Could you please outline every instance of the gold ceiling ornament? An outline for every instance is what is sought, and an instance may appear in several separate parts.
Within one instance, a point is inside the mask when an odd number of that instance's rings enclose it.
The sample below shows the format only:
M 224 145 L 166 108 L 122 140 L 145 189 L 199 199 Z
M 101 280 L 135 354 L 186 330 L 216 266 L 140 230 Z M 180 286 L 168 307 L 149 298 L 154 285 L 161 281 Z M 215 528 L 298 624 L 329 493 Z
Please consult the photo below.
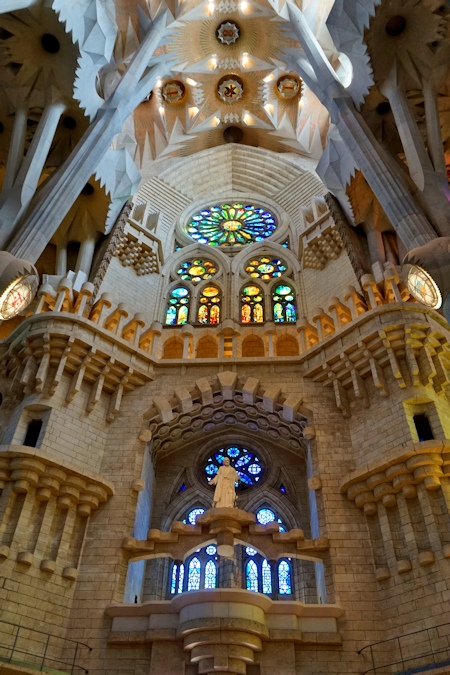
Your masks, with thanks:
M 299 79 L 292 75 L 286 75 L 281 77 L 277 80 L 276 87 L 277 94 L 282 98 L 287 100 L 295 98 L 300 91 L 301 91 L 301 87 Z
M 229 45 L 236 43 L 239 37 L 239 29 L 235 22 L 228 21 L 220 24 L 216 31 L 218 40 L 224 44 Z
M 172 80 L 167 82 L 162 86 L 161 90 L 161 94 L 164 101 L 169 104 L 174 103 L 178 103 L 183 100 L 186 92 L 186 88 L 182 82 L 178 80 Z
M 218 94 L 221 99 L 222 100 L 227 103 L 234 103 L 241 99 L 243 95 L 243 82 L 238 76 L 232 75 L 233 76 L 228 75 L 219 80 L 218 86 Z

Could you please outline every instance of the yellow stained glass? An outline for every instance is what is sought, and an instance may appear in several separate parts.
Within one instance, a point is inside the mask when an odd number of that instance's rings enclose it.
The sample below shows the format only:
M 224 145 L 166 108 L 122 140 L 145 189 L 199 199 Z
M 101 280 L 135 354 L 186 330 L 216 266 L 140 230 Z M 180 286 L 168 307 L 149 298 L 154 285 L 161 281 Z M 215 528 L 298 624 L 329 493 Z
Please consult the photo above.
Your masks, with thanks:
M 256 286 L 248 286 L 244 288 L 243 293 L 248 296 L 254 296 L 259 294 L 260 293 L 260 289 Z
M 219 293 L 218 289 L 212 286 L 208 286 L 203 289 L 202 294 L 204 296 L 208 298 L 214 297 L 218 295 Z
M 258 303 L 254 305 L 254 316 L 253 318 L 254 322 L 261 323 L 263 322 L 263 309 L 261 304 Z
M 208 310 L 207 306 L 203 305 L 202 304 L 199 308 L 198 313 L 198 321 L 201 323 L 208 323 Z
M 211 307 L 210 314 L 210 323 L 212 324 L 216 324 L 220 322 L 220 307 L 217 303 Z
M 241 319 L 243 323 L 250 323 L 251 321 L 251 309 L 250 305 L 246 304 L 242 306 L 241 313 Z

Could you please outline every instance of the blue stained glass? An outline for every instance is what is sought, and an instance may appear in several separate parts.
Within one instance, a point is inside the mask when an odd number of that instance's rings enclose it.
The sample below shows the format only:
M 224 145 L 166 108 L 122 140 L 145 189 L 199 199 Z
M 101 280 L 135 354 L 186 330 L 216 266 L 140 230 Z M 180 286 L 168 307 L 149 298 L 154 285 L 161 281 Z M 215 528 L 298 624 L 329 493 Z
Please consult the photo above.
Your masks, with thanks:
M 263 593 L 268 594 L 272 594 L 272 578 L 270 565 L 265 558 L 262 563 L 262 587 Z
M 172 325 L 176 324 L 177 312 L 176 308 L 172 305 L 168 307 L 166 315 L 166 324 L 168 325 Z
M 291 303 L 286 304 L 286 321 L 291 322 L 295 322 L 296 320 L 296 310 L 295 306 Z
M 236 483 L 236 487 L 244 488 L 254 485 L 260 478 L 263 475 L 264 469 L 258 457 L 246 449 L 236 445 L 231 445 L 223 448 L 209 457 L 206 461 L 204 467 L 205 475 L 208 480 L 217 473 L 225 458 L 229 458 L 232 466 L 235 468 L 240 478 L 240 483 Z
M 183 287 L 177 287 L 172 289 L 168 302 L 168 308 L 167 308 L 165 321 L 166 325 L 182 325 L 186 323 L 188 319 L 189 307 L 189 290 Z
M 189 293 L 187 289 L 182 287 L 177 288 L 173 289 L 171 295 L 174 297 L 180 298 L 182 297 L 186 297 L 188 294 Z
M 275 513 L 270 509 L 266 508 L 262 508 L 257 512 L 256 516 L 257 520 L 259 523 L 264 525 L 270 522 L 274 522 L 276 519 Z
M 206 244 L 224 246 L 240 246 L 257 241 L 261 241 L 271 235 L 276 228 L 276 221 L 273 214 L 262 208 L 257 208 L 252 205 L 242 206 L 241 203 L 216 205 L 203 210 L 192 216 L 186 230 L 190 237 Z
M 258 464 L 253 464 L 248 467 L 248 472 L 253 475 L 257 475 L 262 471 L 261 466 L 257 465 Z
M 178 567 L 175 563 L 172 568 L 171 587 L 170 591 L 171 595 L 176 593 L 176 589 L 177 571 Z
M 215 555 L 217 551 L 217 550 L 215 545 L 210 545 L 205 548 L 207 555 Z
M 290 566 L 288 562 L 282 559 L 278 566 L 278 576 L 279 594 L 292 594 L 291 573 Z
M 254 592 L 258 592 L 258 568 L 254 560 L 249 560 L 246 565 L 246 589 Z
M 245 550 L 247 555 L 251 556 L 255 556 L 257 553 L 258 552 L 254 549 L 250 547 L 246 547 L 246 549 Z
M 200 590 L 200 575 L 201 567 L 200 560 L 196 557 L 190 561 L 188 571 L 188 586 L 187 591 L 195 590 Z
M 239 456 L 240 452 L 238 448 L 236 447 L 230 447 L 227 451 L 227 455 L 230 457 L 234 458 Z
M 187 488 L 185 484 L 184 483 L 180 486 L 179 491 L 180 492 L 185 491 Z
M 274 322 L 295 322 L 297 317 L 295 302 L 295 296 L 291 287 L 287 285 L 278 285 L 272 293 L 272 302 L 273 318 Z
M 184 575 L 184 564 L 180 564 L 179 574 L 178 583 L 178 593 L 182 593 L 183 589 Z
M 287 493 L 287 491 L 284 485 L 282 483 L 279 488 L 280 492 L 285 493 Z
M 195 525 L 197 516 L 203 514 L 205 511 L 205 509 L 200 507 L 194 509 L 189 512 L 188 516 L 188 520 L 190 524 Z
M 205 570 L 205 589 L 211 589 L 216 588 L 216 584 L 217 570 L 216 566 L 214 562 L 210 560 L 206 563 Z

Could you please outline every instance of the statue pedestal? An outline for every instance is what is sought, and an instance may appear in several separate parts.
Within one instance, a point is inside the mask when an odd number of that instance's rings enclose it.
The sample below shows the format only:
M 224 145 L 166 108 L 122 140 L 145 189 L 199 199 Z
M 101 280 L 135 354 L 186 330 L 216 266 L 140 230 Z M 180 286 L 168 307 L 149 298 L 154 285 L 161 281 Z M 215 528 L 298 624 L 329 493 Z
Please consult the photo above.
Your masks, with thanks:
M 205 526 L 209 526 L 209 533 L 216 536 L 218 555 L 229 558 L 234 556 L 234 538 L 242 533 L 242 529 L 247 526 L 256 522 L 256 517 L 252 514 L 237 508 L 213 508 L 209 510 L 197 517 L 196 523 Z

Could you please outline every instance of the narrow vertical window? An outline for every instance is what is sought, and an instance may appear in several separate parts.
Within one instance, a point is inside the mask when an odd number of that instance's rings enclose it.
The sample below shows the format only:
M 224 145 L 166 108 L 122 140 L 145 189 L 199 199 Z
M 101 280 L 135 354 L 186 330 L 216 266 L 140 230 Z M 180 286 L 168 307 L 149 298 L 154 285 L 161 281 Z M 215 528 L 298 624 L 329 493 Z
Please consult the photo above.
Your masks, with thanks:
M 189 562 L 188 573 L 188 591 L 200 589 L 200 582 L 201 566 L 200 561 L 196 556 Z
M 417 414 L 413 416 L 414 422 L 418 436 L 419 442 L 423 442 L 425 441 L 434 439 L 434 437 L 429 421 L 428 417 L 424 414 Z
M 204 324 L 217 324 L 220 322 L 221 306 L 221 297 L 219 289 L 214 286 L 210 285 L 203 288 L 199 301 L 198 314 L 198 322 Z
M 295 295 L 293 289 L 288 285 L 283 284 L 276 286 L 272 293 L 273 318 L 274 322 L 295 322 L 297 319 L 297 314 L 295 300 Z
M 205 589 L 212 589 L 216 588 L 216 584 L 217 570 L 215 563 L 211 559 L 206 563 L 205 570 Z
M 265 594 L 272 594 L 272 582 L 271 567 L 269 563 L 266 559 L 263 559 L 262 566 L 262 592 Z
M 291 569 L 290 564 L 285 560 L 281 560 L 278 566 L 278 577 L 279 595 L 288 595 L 292 593 L 291 574 Z
M 246 589 L 254 592 L 258 592 L 258 568 L 254 560 L 249 560 L 246 565 Z
M 179 286 L 171 290 L 166 313 L 166 317 L 165 321 L 166 325 L 181 325 L 186 324 L 188 320 L 190 296 L 188 288 Z
M 264 323 L 263 296 L 260 288 L 255 285 L 250 285 L 243 288 L 241 295 L 241 323 Z
M 172 567 L 172 571 L 171 582 L 170 593 L 174 595 L 177 591 L 177 576 L 178 566 L 175 562 Z
M 177 592 L 181 593 L 183 592 L 184 572 L 184 564 L 180 564 L 178 580 L 178 588 Z

